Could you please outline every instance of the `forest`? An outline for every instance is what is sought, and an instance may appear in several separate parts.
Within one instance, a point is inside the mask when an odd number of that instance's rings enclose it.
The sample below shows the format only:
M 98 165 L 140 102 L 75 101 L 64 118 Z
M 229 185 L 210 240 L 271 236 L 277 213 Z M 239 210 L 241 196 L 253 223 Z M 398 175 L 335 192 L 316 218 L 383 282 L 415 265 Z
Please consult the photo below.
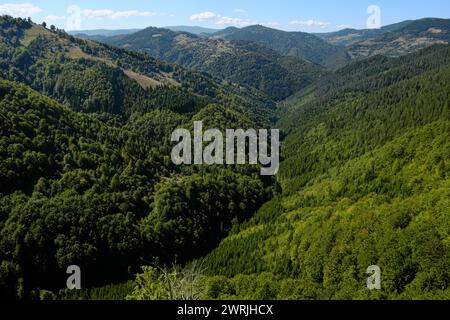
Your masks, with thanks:
M 99 45 L 92 48 L 83 40 L 72 39 L 63 33 L 44 29 L 27 21 L 2 18 L 2 31 L 6 37 L 32 37 L 29 30 L 40 29 L 25 46 L 16 40 L 2 47 L 1 74 L 4 79 L 0 83 L 1 133 L 0 151 L 1 209 L 0 220 L 1 298 L 35 299 L 39 297 L 39 290 L 58 291 L 68 265 L 76 264 L 86 271 L 84 286 L 89 287 L 128 280 L 147 261 L 154 263 L 186 262 L 209 252 L 238 223 L 253 214 L 273 193 L 272 180 L 260 178 L 255 167 L 226 168 L 220 167 L 177 167 L 170 160 L 170 134 L 176 127 L 192 125 L 194 120 L 204 120 L 220 127 L 244 125 L 249 128 L 267 125 L 273 112 L 273 102 L 253 90 L 244 88 L 228 88 L 210 77 L 159 62 L 147 56 Z M 123 72 L 124 67 L 158 79 L 171 71 L 173 78 L 161 80 L 174 83 L 145 89 Z M 75 59 L 69 55 L 76 47 L 84 56 Z M 120 59 L 127 60 L 128 66 L 112 65 Z
M 288 48 L 264 48 L 264 39 L 239 39 L 252 36 L 252 27 L 243 35 L 232 29 L 226 35 L 230 40 L 208 39 L 196 40 L 208 47 L 224 41 L 238 52 L 250 52 L 244 56 L 232 55 L 207 71 L 176 59 L 164 62 L 137 47 L 125 49 L 87 39 L 76 38 L 57 28 L 36 24 L 30 20 L 1 16 L 0 25 L 0 300 L 84 299 L 258 299 L 262 300 L 337 299 L 450 299 L 450 44 L 431 45 L 399 58 L 375 55 L 332 70 L 279 52 Z M 195 120 L 210 128 L 281 129 L 282 145 L 280 172 L 274 177 L 260 176 L 260 167 L 252 165 L 175 166 L 170 158 L 172 132 L 179 128 L 193 129 Z M 64 290 L 69 265 L 78 265 L 83 271 L 83 290 Z M 382 269 L 382 290 L 369 291 L 366 286 L 366 268 L 374 264 Z M 317 48 L 325 58 L 341 52 L 334 46 L 310 37 L 322 46 Z M 210 57 L 197 47 L 198 61 Z M 308 36 L 290 35 L 298 42 Z

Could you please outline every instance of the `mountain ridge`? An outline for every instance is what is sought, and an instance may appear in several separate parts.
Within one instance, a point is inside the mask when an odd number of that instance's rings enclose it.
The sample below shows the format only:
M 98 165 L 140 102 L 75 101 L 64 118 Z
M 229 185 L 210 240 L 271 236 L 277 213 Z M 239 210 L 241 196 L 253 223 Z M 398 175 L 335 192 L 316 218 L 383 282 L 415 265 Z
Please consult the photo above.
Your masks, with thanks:
M 210 39 L 183 32 L 176 32 L 160 28 L 150 27 L 130 35 L 122 35 L 98 40 L 112 45 L 144 52 L 170 63 L 174 63 L 208 73 L 216 77 L 253 87 L 270 95 L 271 99 L 278 100 L 283 99 L 309 84 L 324 73 L 323 68 L 313 63 L 293 57 L 282 56 L 271 49 L 252 42 L 242 41 L 230 41 L 219 39 Z
M 283 55 L 293 56 L 299 58 L 308 60 L 318 64 L 326 65 L 329 58 L 339 52 L 340 48 L 326 42 L 315 35 L 303 32 L 291 32 L 274 29 L 260 25 L 255 25 L 242 28 L 241 29 L 232 27 L 225 29 L 209 36 L 212 38 L 218 39 L 252 41 L 267 46 Z

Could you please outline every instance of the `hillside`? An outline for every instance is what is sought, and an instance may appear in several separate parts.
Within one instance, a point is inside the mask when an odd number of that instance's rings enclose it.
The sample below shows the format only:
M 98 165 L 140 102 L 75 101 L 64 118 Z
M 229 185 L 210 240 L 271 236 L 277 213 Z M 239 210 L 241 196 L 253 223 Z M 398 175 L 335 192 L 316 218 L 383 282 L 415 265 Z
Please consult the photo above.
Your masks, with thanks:
M 218 78 L 253 87 L 260 91 L 264 92 L 273 99 L 280 100 L 287 97 L 310 84 L 324 73 L 321 67 L 313 63 L 291 57 L 285 57 L 266 47 L 253 43 L 240 41 L 236 42 L 203 38 L 189 33 L 175 32 L 166 29 L 148 28 L 142 31 L 129 35 L 98 39 L 109 44 L 129 49 L 141 51 L 168 62 L 179 64 L 183 66 L 208 73 Z
M 237 99 L 236 105 L 240 104 L 248 112 L 258 111 L 262 115 L 270 113 L 274 105 L 267 96 L 253 89 L 231 83 L 222 83 L 208 75 L 198 73 L 179 66 L 168 64 L 144 54 L 124 50 L 88 40 L 77 39 L 60 30 L 49 30 L 25 20 L 19 20 L 1 16 L 0 23 L 1 28 L 0 35 L 5 43 L 0 48 L 0 75 L 5 79 L 25 83 L 34 89 L 63 103 L 78 111 L 89 112 L 106 112 L 115 114 L 128 115 L 136 111 L 146 112 L 159 107 L 182 113 L 192 113 L 213 102 L 229 103 L 230 99 Z
M 129 280 L 145 261 L 164 263 L 184 263 L 210 252 L 233 227 L 251 216 L 273 194 L 273 179 L 260 177 L 256 166 L 222 167 L 175 166 L 170 159 L 172 144 L 169 137 L 176 128 L 191 128 L 194 121 L 204 121 L 222 129 L 231 127 L 262 128 L 270 126 L 274 104 L 262 95 L 246 87 L 230 83 L 223 84 L 210 77 L 159 61 L 146 55 L 74 38 L 59 30 L 48 30 L 27 20 L 0 17 L 0 146 L 0 299 L 39 299 L 42 288 L 58 292 L 65 280 L 67 266 L 75 264 L 88 271 L 83 275 L 83 286 L 92 287 Z
M 450 43 L 450 20 L 446 19 L 426 18 L 424 19 L 400 22 L 396 24 L 385 26 L 380 29 L 364 30 L 345 29 L 337 32 L 320 34 L 315 35 L 334 45 L 345 46 L 345 55 L 339 54 L 336 59 L 332 58 L 329 65 L 333 65 L 333 59 L 339 67 L 354 60 L 362 59 L 378 55 L 383 55 L 389 57 L 396 57 L 405 55 L 426 48 L 435 44 L 446 44 Z
M 278 179 L 283 191 L 278 197 L 268 203 L 250 220 L 223 241 L 205 260 L 210 276 L 206 285 L 212 297 L 245 299 L 256 296 L 261 299 L 448 299 L 450 273 L 449 219 L 450 125 L 450 46 L 435 46 L 399 59 L 377 57 L 348 66 L 326 80 L 288 100 L 281 108 L 279 127 L 285 131 L 284 156 Z M 382 291 L 372 292 L 365 289 L 366 268 L 374 264 L 380 266 L 383 280 Z
M 450 20 L 440 19 L 423 19 L 410 22 L 392 31 L 386 32 L 378 36 L 352 44 L 348 50 L 349 55 L 353 59 L 381 54 L 386 56 L 395 57 L 411 53 L 430 46 L 434 44 L 446 44 L 450 43 Z
M 402 22 L 393 24 L 381 27 L 380 29 L 360 29 L 362 30 L 348 28 L 334 32 L 324 33 L 315 33 L 316 36 L 334 45 L 341 46 L 348 46 L 358 42 L 364 41 L 375 37 L 380 36 L 386 33 L 400 29 L 405 26 L 409 24 L 414 21 L 404 21 Z
M 347 30 L 322 36 L 285 32 L 259 26 L 226 29 L 210 37 L 155 28 L 98 39 L 80 39 L 53 27 L 48 29 L 27 19 L 0 16 L 0 300 L 79 299 L 173 299 L 191 297 L 198 299 L 450 299 L 450 49 L 446 19 L 407 21 L 378 30 Z M 204 122 L 204 128 L 281 129 L 280 170 L 276 176 L 260 176 L 260 165 L 175 165 L 171 159 L 173 130 L 186 127 L 192 134 L 195 120 Z M 83 290 L 64 290 L 69 265 L 81 266 Z M 367 290 L 367 269 L 372 264 L 381 267 L 382 290 Z M 303 57 L 315 53 L 316 61 Z
M 214 39 L 250 41 L 258 43 L 272 49 L 285 56 L 292 56 L 300 59 L 304 59 L 327 67 L 331 58 L 336 56 L 341 52 L 342 48 L 329 43 L 314 35 L 302 32 L 289 32 L 273 29 L 259 25 L 240 28 L 231 27 L 213 34 L 209 36 Z

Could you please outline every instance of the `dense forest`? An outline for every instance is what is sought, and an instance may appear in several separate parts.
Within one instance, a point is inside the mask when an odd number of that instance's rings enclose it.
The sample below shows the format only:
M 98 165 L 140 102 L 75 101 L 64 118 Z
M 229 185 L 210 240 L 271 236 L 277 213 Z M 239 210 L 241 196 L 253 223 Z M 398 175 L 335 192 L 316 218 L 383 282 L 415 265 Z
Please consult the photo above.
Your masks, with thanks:
M 53 26 L 42 26 L 25 19 L 2 16 L 0 26 L 0 299 L 430 299 L 450 299 L 450 262 L 450 45 L 432 45 L 399 58 L 376 55 L 339 67 L 342 44 L 334 43 L 351 31 L 317 37 L 304 34 L 279 34 L 293 40 L 291 50 L 271 41 L 278 34 L 260 26 L 236 30 L 232 28 L 208 38 L 153 28 L 129 35 L 114 36 L 120 47 L 134 40 L 135 47 L 125 49 L 87 39 L 79 39 Z M 178 128 L 192 129 L 194 120 L 212 128 L 279 128 L 282 132 L 281 169 L 276 177 L 260 177 L 258 166 L 175 166 L 170 159 L 172 131 Z M 358 32 L 361 41 L 374 37 L 389 39 L 403 32 L 421 37 L 433 19 L 414 23 L 406 22 L 371 33 Z M 336 64 L 329 70 L 295 56 L 295 48 L 304 38 L 314 42 L 321 59 L 335 59 Z M 83 290 L 65 290 L 68 265 L 81 266 Z M 376 264 L 382 269 L 382 290 L 368 291 L 366 268 Z M 444 20 L 436 26 L 446 28 Z M 153 50 L 141 50 L 149 44 Z
M 208 253 L 233 227 L 253 214 L 273 194 L 272 179 L 261 179 L 256 168 L 242 166 L 238 168 L 208 167 L 177 167 L 170 160 L 170 132 L 179 127 L 189 128 L 195 120 L 204 120 L 222 128 L 232 126 L 264 127 L 270 124 L 274 104 L 267 98 L 254 90 L 229 83 L 223 84 L 208 76 L 163 63 L 148 56 L 73 38 L 59 30 L 49 30 L 25 20 L 1 17 L 2 37 L 8 40 L 1 46 L 0 73 L 4 80 L 0 80 L 0 205 L 0 290 L 2 298 L 38 298 L 42 289 L 58 292 L 64 280 L 67 266 L 75 264 L 86 270 L 83 280 L 84 286 L 89 287 L 127 280 L 143 263 L 183 263 Z M 143 78 L 158 82 L 156 86 L 146 87 L 139 81 Z
M 344 299 L 365 298 L 398 299 L 449 298 L 450 260 L 449 234 L 450 98 L 450 46 L 435 46 L 418 53 L 399 59 L 376 58 L 342 69 L 313 88 L 307 89 L 281 106 L 281 117 L 278 125 L 285 130 L 284 158 L 278 179 L 284 192 L 268 203 L 248 222 L 227 238 L 206 259 L 207 269 L 218 292 L 217 297 L 250 298 L 254 290 L 268 290 L 259 299 Z M 374 264 L 379 265 L 383 272 L 383 286 L 381 291 L 371 292 L 365 288 L 366 268 Z M 246 285 L 252 278 L 258 280 L 248 292 Z

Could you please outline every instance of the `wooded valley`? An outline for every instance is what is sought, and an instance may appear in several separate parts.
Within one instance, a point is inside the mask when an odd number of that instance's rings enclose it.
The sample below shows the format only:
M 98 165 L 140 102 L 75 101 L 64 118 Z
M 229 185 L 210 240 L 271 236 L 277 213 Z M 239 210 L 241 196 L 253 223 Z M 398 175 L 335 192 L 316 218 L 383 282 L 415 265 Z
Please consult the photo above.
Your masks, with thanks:
M 168 294 L 168 278 L 176 284 L 181 276 L 196 277 L 195 298 L 200 299 L 450 299 L 450 256 L 450 25 L 447 19 L 426 19 L 406 22 L 374 31 L 348 30 L 327 34 L 290 33 L 259 26 L 227 29 L 207 35 L 153 28 L 108 37 L 82 36 L 78 38 L 52 26 L 39 25 L 28 19 L 0 16 L 0 299 L 34 300 L 45 299 L 165 299 L 181 297 Z M 205 165 L 177 166 L 170 160 L 171 134 L 176 128 L 192 128 L 195 120 L 210 128 L 281 129 L 282 144 L 280 172 L 274 177 L 260 176 L 258 165 Z M 83 290 L 64 290 L 69 265 L 78 265 L 83 271 Z M 376 264 L 382 268 L 383 289 L 368 291 L 366 268 Z M 429 39 L 409 48 L 396 46 L 398 37 Z M 431 28 L 440 28 L 440 33 L 426 33 Z

